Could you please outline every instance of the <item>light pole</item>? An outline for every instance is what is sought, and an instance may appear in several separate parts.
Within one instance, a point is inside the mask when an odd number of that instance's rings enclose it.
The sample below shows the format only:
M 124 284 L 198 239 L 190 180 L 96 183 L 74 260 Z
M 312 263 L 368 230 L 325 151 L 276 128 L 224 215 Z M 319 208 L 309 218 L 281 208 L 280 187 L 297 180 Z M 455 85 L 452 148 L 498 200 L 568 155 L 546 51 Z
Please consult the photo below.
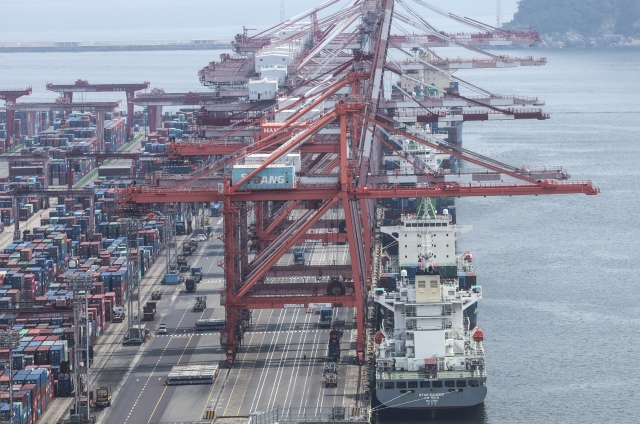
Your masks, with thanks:
M 75 413 L 80 417 L 80 398 L 85 390 L 86 392 L 86 417 L 87 423 L 90 419 L 90 389 L 89 374 L 90 352 L 90 322 L 88 308 L 88 295 L 94 284 L 94 276 L 90 274 L 79 274 L 81 275 L 70 276 L 65 279 L 68 286 L 73 292 L 74 316 L 74 384 L 76 389 L 74 399 Z M 86 347 L 86 359 L 84 365 L 84 373 L 81 372 L 82 342 L 82 328 L 85 327 Z M 84 378 L 84 390 L 81 378 L 82 374 Z
M 127 219 L 126 224 L 127 228 L 126 232 L 127 244 L 127 263 L 128 281 L 127 281 L 129 296 L 129 326 L 128 337 L 133 338 L 131 329 L 133 326 L 133 314 L 134 298 L 137 302 L 137 326 L 135 338 L 143 338 L 141 332 L 141 303 L 140 284 L 141 282 L 139 278 L 140 266 L 138 239 L 138 232 L 142 227 L 142 222 L 138 219 Z

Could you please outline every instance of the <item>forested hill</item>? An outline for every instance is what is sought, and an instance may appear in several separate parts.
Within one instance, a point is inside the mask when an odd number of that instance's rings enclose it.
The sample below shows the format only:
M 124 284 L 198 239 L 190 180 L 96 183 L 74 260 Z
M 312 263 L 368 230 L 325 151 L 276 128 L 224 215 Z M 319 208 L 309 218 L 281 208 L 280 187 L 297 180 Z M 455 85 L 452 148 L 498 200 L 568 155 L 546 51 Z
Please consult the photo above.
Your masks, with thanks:
M 545 40 L 559 40 L 568 37 L 575 40 L 579 38 L 586 44 L 599 44 L 632 43 L 640 38 L 640 0 L 520 0 L 518 9 L 512 21 L 506 24 L 506 28 L 521 28 L 530 27 L 538 31 L 545 36 Z

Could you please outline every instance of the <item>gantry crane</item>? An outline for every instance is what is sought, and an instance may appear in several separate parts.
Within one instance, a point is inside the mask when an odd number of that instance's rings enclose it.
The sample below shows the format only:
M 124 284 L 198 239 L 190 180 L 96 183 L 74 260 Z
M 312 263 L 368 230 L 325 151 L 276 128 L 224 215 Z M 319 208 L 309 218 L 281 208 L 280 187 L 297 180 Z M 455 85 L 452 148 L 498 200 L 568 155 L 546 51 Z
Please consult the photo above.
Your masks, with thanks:
M 303 53 L 293 59 L 282 91 L 292 98 L 281 108 L 276 98 L 251 100 L 244 84 L 256 75 L 253 57 L 226 57 L 199 74 L 203 83 L 218 87 L 219 101 L 210 106 L 215 113 L 207 118 L 218 119 L 220 136 L 216 140 L 197 143 L 171 143 L 171 156 L 217 156 L 204 169 L 168 188 L 134 184 L 118 193 L 119 210 L 157 204 L 189 202 L 223 202 L 225 258 L 220 264 L 226 274 L 220 300 L 226 311 L 226 326 L 220 337 L 230 367 L 240 347 L 249 310 L 326 303 L 365 310 L 375 223 L 376 202 L 380 199 L 397 198 L 536 195 L 581 193 L 593 196 L 600 191 L 589 181 L 568 182 L 565 171 L 544 175 L 496 161 L 447 142 L 425 130 L 405 124 L 398 110 L 413 99 L 384 97 L 384 71 L 398 72 L 409 78 L 408 70 L 388 58 L 389 49 L 421 48 L 427 51 L 436 46 L 463 45 L 476 52 L 478 45 L 532 43 L 539 39 L 536 32 L 515 33 L 481 26 L 482 33 L 468 35 L 440 33 L 409 10 L 405 0 L 370 0 L 355 2 L 327 18 L 318 18 L 318 11 L 338 1 L 333 0 L 250 38 L 245 30 L 234 42 L 235 51 L 263 53 L 304 37 Z M 308 238 L 330 243 L 346 243 L 351 264 L 333 267 L 342 277 L 338 282 L 317 278 L 300 283 L 277 284 L 271 279 L 285 271 L 287 275 L 320 277 L 323 266 L 293 266 L 285 270 L 277 264 L 292 247 Z M 462 96 L 453 89 L 444 97 L 417 99 L 419 108 L 425 111 L 418 124 L 450 118 L 459 111 L 430 110 L 439 107 L 488 107 L 491 113 L 524 118 L 547 119 L 541 111 L 521 113 L 508 107 L 526 103 L 535 104 L 537 100 L 499 97 L 485 92 L 485 98 Z M 482 182 L 464 179 L 464 174 L 448 175 L 418 164 L 389 142 L 390 134 L 483 168 L 500 182 Z M 259 183 L 270 166 L 291 152 L 306 152 L 305 163 L 310 173 L 269 189 L 261 189 Z M 389 148 L 416 167 L 416 175 L 395 175 L 382 172 L 382 146 Z M 263 162 L 242 175 L 229 178 L 228 169 L 256 152 L 269 154 Z M 356 325 L 357 356 L 361 364 L 364 360 L 365 314 L 358 313 Z M 255 258 L 248 257 L 248 214 L 254 211 L 258 249 Z M 415 23 L 425 34 L 391 35 L 395 17 L 402 23 Z M 210 178 L 215 171 L 218 183 L 204 187 L 189 186 L 200 178 Z M 509 64 L 514 58 L 492 56 L 489 63 Z M 434 64 L 418 62 L 427 69 L 438 68 L 437 56 Z M 393 10 L 397 3 L 406 8 L 407 15 Z M 283 108 L 292 112 L 285 117 L 277 117 Z M 452 61 L 439 63 L 442 68 L 451 67 Z
M 72 102 L 74 92 L 125 92 L 127 103 L 127 124 L 126 128 L 127 136 L 127 140 L 133 139 L 133 123 L 134 101 L 135 92 L 149 88 L 150 82 L 136 83 L 114 84 L 91 84 L 86 80 L 79 79 L 73 84 L 58 84 L 46 83 L 47 90 L 53 91 L 62 94 L 65 99 Z
M 19 97 L 33 94 L 31 86 L 24 89 L 0 89 L 0 100 L 4 100 L 8 106 L 15 103 Z M 6 134 L 4 146 L 4 150 L 7 151 L 11 145 L 11 140 L 14 135 L 14 130 L 15 110 L 6 107 Z
M 388 69 L 388 52 L 394 42 L 391 33 L 396 3 L 406 6 L 405 0 L 369 0 L 355 3 L 328 19 L 317 19 L 318 8 L 290 20 L 297 22 L 304 17 L 311 17 L 310 29 L 302 27 L 312 38 L 303 55 L 290 66 L 297 70 L 289 79 L 306 90 L 285 105 L 292 113 L 276 120 L 279 107 L 264 111 L 259 120 L 239 123 L 214 142 L 171 145 L 173 155 L 218 155 L 206 168 L 170 187 L 132 186 L 119 192 L 121 208 L 139 208 L 144 205 L 185 202 L 223 202 L 225 258 L 220 264 L 226 274 L 220 302 L 226 309 L 226 326 L 221 335 L 221 344 L 226 352 L 228 366 L 232 366 L 241 343 L 249 310 L 328 303 L 365 310 L 374 233 L 376 202 L 381 199 L 397 198 L 539 195 L 580 193 L 590 195 L 600 193 L 590 181 L 569 182 L 565 172 L 544 176 L 496 161 L 442 140 L 424 129 L 401 122 L 400 116 L 385 109 L 383 73 Z M 327 243 L 347 243 L 350 265 L 336 267 L 342 279 L 330 282 L 321 278 L 323 269 L 319 266 L 291 267 L 291 275 L 317 277 L 309 281 L 284 284 L 274 283 L 272 278 L 284 271 L 278 263 L 296 244 L 311 238 L 321 239 Z M 432 169 L 420 166 L 389 142 L 389 133 L 482 168 L 498 182 L 472 181 L 459 174 L 443 175 Z M 261 189 L 260 182 L 271 165 L 291 152 L 313 152 L 315 157 L 304 159 L 308 170 L 318 170 L 269 189 Z M 395 175 L 381 172 L 382 145 L 392 150 L 416 167 L 416 175 Z M 250 39 L 246 33 L 236 38 L 236 50 L 262 52 L 283 40 L 272 41 L 271 35 L 284 27 L 278 26 Z M 269 154 L 262 162 L 240 175 L 228 176 L 228 168 L 256 153 Z M 357 358 L 361 364 L 364 360 L 365 336 L 365 314 L 358 313 L 356 325 Z M 249 238 L 247 217 L 250 210 L 254 212 L 258 250 L 254 259 L 249 258 L 247 246 Z M 247 128 L 270 128 L 250 141 L 233 138 Z M 188 187 L 189 183 L 213 175 L 220 180 L 214 187 Z M 505 99 L 490 97 L 485 101 L 452 93 L 458 102 L 479 103 L 492 107 L 491 101 Z M 323 68 L 322 61 L 330 56 L 343 58 L 342 65 Z M 496 29 L 487 39 L 517 37 Z M 244 57 L 226 69 L 239 70 L 248 59 Z M 247 110 L 247 102 L 230 111 Z M 509 114 L 509 110 L 496 107 L 496 113 Z M 342 43 L 330 53 L 331 44 Z M 269 105 L 260 98 L 255 104 Z M 424 113 L 433 120 L 434 111 Z M 441 34 L 460 44 L 461 40 Z
M 221 301 L 226 308 L 227 327 L 223 333 L 222 341 L 227 351 L 228 364 L 232 364 L 240 344 L 242 311 L 251 309 L 282 308 L 285 304 L 336 303 L 363 309 L 369 275 L 372 219 L 367 210 L 367 201 L 389 198 L 444 197 L 565 194 L 574 193 L 597 194 L 598 190 L 589 182 L 538 181 L 432 143 L 367 116 L 365 103 L 354 96 L 338 105 L 334 110 L 293 137 L 279 150 L 272 153 L 266 161 L 239 181 L 225 180 L 224 190 L 212 189 L 131 187 L 122 199 L 125 204 L 223 201 L 225 258 L 223 265 L 225 272 L 225 286 Z M 353 139 L 355 126 L 366 132 L 366 124 L 379 126 L 416 142 L 437 148 L 459 158 L 511 176 L 520 183 L 486 184 L 465 184 L 432 182 L 417 184 L 396 184 L 392 183 L 368 184 L 359 171 L 363 158 L 361 140 Z M 353 291 L 348 296 L 342 288 L 332 292 L 323 291 L 324 287 L 316 283 L 295 284 L 283 287 L 262 283 L 274 266 L 290 248 L 308 237 L 307 233 L 321 217 L 334 207 L 342 208 L 346 220 L 346 234 L 351 262 L 351 272 L 347 275 L 352 282 Z M 296 148 L 312 135 L 336 120 L 340 122 L 340 173 L 334 183 L 321 185 L 275 190 L 246 190 L 243 185 L 284 154 Z M 243 231 L 246 227 L 247 202 L 251 202 L 256 211 L 263 209 L 265 202 L 276 200 L 305 204 L 305 212 L 269 244 L 254 261 L 249 262 L 243 249 Z M 359 361 L 364 359 L 364 314 L 359 314 L 357 325 L 357 348 Z M 288 216 L 285 210 L 279 216 Z M 234 158 L 241 159 L 242 153 Z
M 133 100 L 133 104 L 140 106 L 146 106 L 148 110 L 148 125 L 151 132 L 155 131 L 162 122 L 161 119 L 163 106 L 187 106 L 185 105 L 197 106 L 204 102 L 215 100 L 220 97 L 216 93 L 198 92 L 176 93 L 167 93 L 162 89 L 154 88 L 148 93 L 138 93 Z

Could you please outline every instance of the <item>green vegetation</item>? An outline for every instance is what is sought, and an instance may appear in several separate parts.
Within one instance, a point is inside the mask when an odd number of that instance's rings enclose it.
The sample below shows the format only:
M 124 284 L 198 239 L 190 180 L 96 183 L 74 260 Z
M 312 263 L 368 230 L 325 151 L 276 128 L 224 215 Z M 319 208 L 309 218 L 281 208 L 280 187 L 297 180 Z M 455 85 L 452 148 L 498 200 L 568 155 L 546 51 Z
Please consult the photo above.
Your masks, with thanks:
M 511 22 L 504 26 L 510 28 L 519 28 L 530 27 L 546 35 L 555 32 L 562 33 L 573 31 L 586 36 L 595 36 L 605 34 L 618 34 L 626 36 L 640 35 L 640 0 L 520 0 L 518 10 Z

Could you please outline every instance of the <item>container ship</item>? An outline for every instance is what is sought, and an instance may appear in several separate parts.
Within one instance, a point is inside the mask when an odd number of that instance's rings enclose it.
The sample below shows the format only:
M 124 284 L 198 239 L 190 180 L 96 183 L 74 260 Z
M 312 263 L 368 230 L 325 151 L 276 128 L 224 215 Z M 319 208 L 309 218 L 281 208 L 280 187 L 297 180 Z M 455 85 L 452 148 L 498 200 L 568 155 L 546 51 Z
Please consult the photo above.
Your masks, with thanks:
M 431 410 L 469 407 L 483 403 L 487 392 L 487 380 L 483 344 L 483 331 L 478 327 L 477 306 L 482 296 L 482 289 L 476 282 L 471 253 L 456 256 L 456 238 L 470 230 L 469 226 L 455 225 L 451 216 L 445 208 L 440 215 L 427 214 L 423 217 L 403 217 L 393 225 L 382 227 L 380 231 L 398 242 L 398 255 L 383 257 L 384 269 L 398 272 L 381 274 L 382 287 L 376 287 L 377 325 L 375 357 L 376 363 L 376 394 L 378 401 L 386 407 L 410 410 Z

